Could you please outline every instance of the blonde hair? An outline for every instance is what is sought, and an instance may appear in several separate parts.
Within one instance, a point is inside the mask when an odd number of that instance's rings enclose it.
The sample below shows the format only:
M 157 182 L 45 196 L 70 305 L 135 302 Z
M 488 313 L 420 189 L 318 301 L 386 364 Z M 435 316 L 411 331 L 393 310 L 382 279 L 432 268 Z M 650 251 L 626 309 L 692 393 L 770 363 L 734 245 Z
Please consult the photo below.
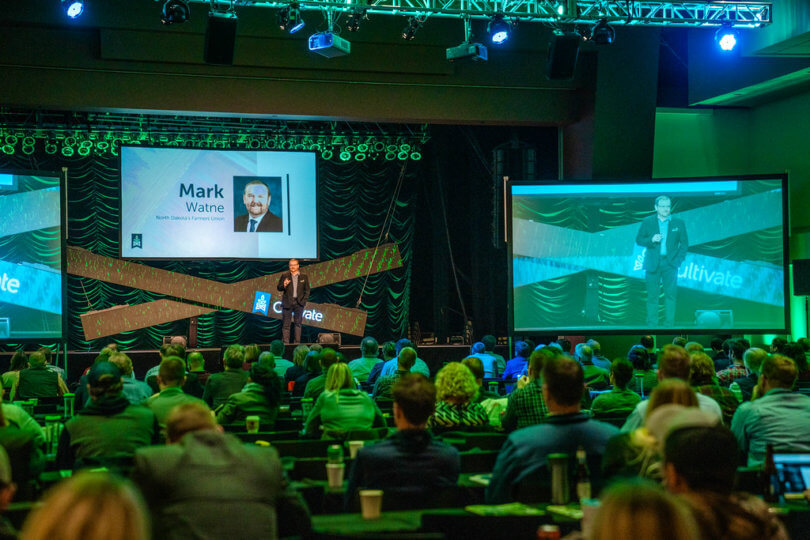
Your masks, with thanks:
M 123 376 L 128 376 L 132 373 L 133 369 L 133 365 L 131 360 L 125 353 L 121 352 L 115 352 L 109 356 L 109 361 L 117 366 L 121 371 Z
M 293 363 L 297 366 L 303 366 L 307 355 L 311 349 L 305 345 L 298 345 L 293 352 L 292 359 Z
M 150 527 L 142 499 L 130 482 L 106 472 L 81 472 L 58 484 L 47 492 L 40 506 L 31 512 L 24 523 L 20 537 L 23 540 L 146 540 L 150 538 Z
M 326 377 L 325 388 L 326 391 L 338 391 L 342 389 L 352 389 L 356 388 L 353 375 L 347 364 L 340 362 L 338 362 L 329 367 Z
M 661 540 L 691 540 L 700 537 L 696 522 L 688 508 L 678 499 L 652 483 L 635 480 L 616 484 L 603 495 L 601 504 L 594 517 L 593 522 L 586 537 L 587 540 L 623 540 L 627 538 L 653 538 Z
M 459 362 L 450 362 L 441 369 L 438 373 L 435 381 L 437 393 L 437 400 L 443 401 L 449 398 L 464 402 L 468 402 L 475 396 L 478 391 L 478 387 L 474 375 L 467 366 Z
M 650 413 L 660 406 L 666 404 L 675 404 L 682 405 L 686 407 L 699 407 L 699 402 L 696 393 L 685 381 L 678 379 L 663 379 L 652 392 L 646 412 L 645 417 L 649 417 Z

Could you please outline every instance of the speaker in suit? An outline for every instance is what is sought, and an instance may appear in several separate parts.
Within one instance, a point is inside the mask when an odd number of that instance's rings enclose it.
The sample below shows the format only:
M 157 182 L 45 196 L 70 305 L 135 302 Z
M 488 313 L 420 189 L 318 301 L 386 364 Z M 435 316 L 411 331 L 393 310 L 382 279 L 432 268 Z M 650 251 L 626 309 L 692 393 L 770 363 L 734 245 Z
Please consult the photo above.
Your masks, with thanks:
M 301 328 L 304 309 L 310 293 L 310 288 L 308 275 L 298 272 L 299 265 L 297 259 L 292 259 L 289 264 L 290 270 L 282 274 L 277 285 L 277 290 L 282 292 L 282 338 L 285 343 L 290 343 L 290 326 L 292 321 L 294 327 L 295 343 L 300 343 L 301 337 Z M 294 274 L 297 274 L 297 284 L 294 279 Z
M 659 320 L 658 316 L 659 298 L 662 289 L 664 294 L 665 317 L 664 326 L 674 326 L 677 296 L 677 278 L 678 268 L 683 262 L 688 250 L 688 239 L 686 227 L 683 220 L 670 216 L 671 202 L 667 197 L 659 197 L 656 201 L 656 215 L 650 216 L 642 220 L 636 239 L 637 244 L 646 248 L 644 264 L 646 272 L 647 304 L 647 324 L 651 327 L 658 326 Z
M 258 223 L 254 232 L 283 232 L 283 222 L 280 217 L 268 211 L 264 215 Z M 236 216 L 234 220 L 234 232 L 249 232 L 249 221 L 252 217 L 248 214 L 243 214 L 245 215 Z

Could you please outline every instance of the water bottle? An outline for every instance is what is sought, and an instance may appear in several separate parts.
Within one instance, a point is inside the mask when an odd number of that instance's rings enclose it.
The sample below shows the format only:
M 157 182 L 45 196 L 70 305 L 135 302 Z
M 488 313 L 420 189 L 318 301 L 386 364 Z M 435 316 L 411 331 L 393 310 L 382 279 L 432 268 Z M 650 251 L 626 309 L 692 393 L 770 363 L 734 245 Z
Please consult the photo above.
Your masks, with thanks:
M 327 462 L 330 464 L 342 464 L 344 460 L 344 454 L 342 445 L 335 444 L 328 446 L 327 453 Z

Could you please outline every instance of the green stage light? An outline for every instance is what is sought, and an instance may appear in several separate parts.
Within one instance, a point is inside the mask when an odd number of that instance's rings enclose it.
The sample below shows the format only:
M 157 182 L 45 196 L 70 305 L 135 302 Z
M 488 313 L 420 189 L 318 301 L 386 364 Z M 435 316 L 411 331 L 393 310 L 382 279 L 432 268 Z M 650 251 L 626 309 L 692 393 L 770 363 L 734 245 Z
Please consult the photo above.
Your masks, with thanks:
M 365 153 L 366 152 L 369 150 L 369 145 L 365 143 L 362 143 L 357 145 L 357 151 Z
M 385 159 L 388 161 L 392 161 L 392 160 L 396 159 L 396 153 L 392 151 L 388 151 L 385 155 Z
M 421 153 L 417 151 L 415 151 L 410 154 L 410 159 L 416 161 L 421 160 Z
M 345 150 L 344 150 L 340 152 L 339 156 L 340 160 L 345 161 L 347 161 L 351 159 L 351 153 Z
M 34 153 L 34 146 L 30 146 L 24 145 L 22 147 L 22 153 L 26 155 L 30 155 Z
M 328 160 L 332 158 L 333 154 L 332 150 L 328 149 L 324 149 L 321 153 L 321 158 L 325 160 Z
M 386 147 L 386 151 L 389 152 L 396 152 L 398 148 L 396 144 L 388 144 Z
M 96 143 L 96 149 L 101 152 L 105 151 L 109 148 L 110 144 L 106 141 L 100 141 Z
M 375 152 L 380 152 L 384 150 L 385 148 L 385 144 L 381 141 L 375 141 L 373 144 L 373 148 Z
M 397 154 L 397 159 L 401 160 L 405 160 L 407 159 L 409 155 L 407 151 L 402 151 Z
M 35 141 L 34 137 L 30 136 L 25 136 L 23 139 L 23 145 L 28 146 L 33 146 L 35 145 Z
M 74 149 L 70 146 L 63 146 L 61 150 L 62 155 L 66 157 L 72 157 L 74 153 Z
M 410 145 L 406 143 L 402 143 L 404 144 L 400 144 L 399 148 L 400 152 L 409 152 L 411 149 L 411 145 Z
M 360 153 L 355 154 L 354 159 L 357 161 L 364 161 L 366 158 L 367 157 L 365 153 L 360 152 Z
M 352 145 L 350 145 L 345 147 L 345 151 L 352 153 L 353 153 L 358 150 L 356 146 Z
M 15 150 L 14 146 L 12 145 L 6 144 L 2 146 L 2 152 L 6 154 L 10 155 L 14 154 Z
M 45 144 L 45 150 L 46 154 L 51 155 L 55 154 L 57 152 L 57 148 L 56 144 L 50 142 Z
M 80 146 L 77 151 L 80 156 L 86 156 L 90 154 L 90 147 Z

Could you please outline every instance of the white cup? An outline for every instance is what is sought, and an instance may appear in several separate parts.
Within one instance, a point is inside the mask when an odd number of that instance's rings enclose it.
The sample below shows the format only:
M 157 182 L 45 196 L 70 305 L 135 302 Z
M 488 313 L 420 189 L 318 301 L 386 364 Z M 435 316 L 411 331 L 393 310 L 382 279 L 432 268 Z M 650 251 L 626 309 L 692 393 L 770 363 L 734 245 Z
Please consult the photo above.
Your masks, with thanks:
M 246 429 L 247 433 L 258 433 L 260 428 L 260 417 L 256 415 L 246 416 Z
M 349 441 L 349 448 L 350 458 L 353 459 L 356 457 L 357 453 L 364 445 L 364 441 Z
M 359 490 L 362 518 L 368 520 L 378 519 L 380 517 L 383 492 L 382 490 Z
M 337 464 L 328 463 L 326 466 L 327 470 L 327 474 L 328 486 L 331 488 L 338 488 L 342 487 L 343 483 L 344 476 L 345 470 L 345 466 L 343 463 Z

